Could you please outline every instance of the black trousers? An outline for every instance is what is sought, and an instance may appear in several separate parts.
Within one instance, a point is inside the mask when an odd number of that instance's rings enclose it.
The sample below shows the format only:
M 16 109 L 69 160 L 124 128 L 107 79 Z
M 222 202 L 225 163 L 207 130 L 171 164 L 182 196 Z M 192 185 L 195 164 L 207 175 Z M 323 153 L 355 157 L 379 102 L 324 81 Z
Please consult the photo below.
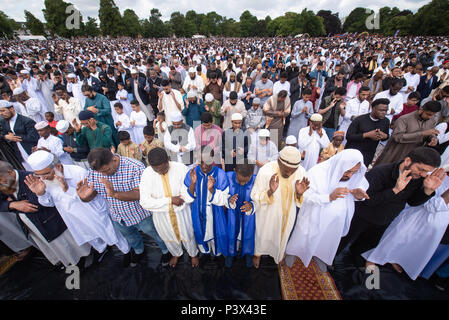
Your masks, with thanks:
M 350 252 L 354 255 L 358 256 L 367 251 L 371 249 L 376 247 L 388 225 L 376 225 L 369 222 L 363 219 L 359 214 L 355 214 L 351 222 L 350 228 L 348 234 L 341 239 L 339 247 L 337 251 L 337 255 L 350 244 Z

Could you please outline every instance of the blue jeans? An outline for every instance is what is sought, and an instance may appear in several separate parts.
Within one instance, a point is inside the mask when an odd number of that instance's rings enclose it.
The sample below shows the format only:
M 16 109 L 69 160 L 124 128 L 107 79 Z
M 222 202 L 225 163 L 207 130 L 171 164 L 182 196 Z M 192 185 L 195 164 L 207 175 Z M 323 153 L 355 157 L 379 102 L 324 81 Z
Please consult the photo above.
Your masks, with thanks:
M 144 252 L 144 246 L 142 237 L 139 232 L 139 230 L 143 232 L 152 238 L 157 244 L 164 254 L 168 253 L 167 247 L 163 241 L 158 234 L 155 228 L 152 215 L 143 220 L 139 223 L 135 225 L 131 226 L 127 226 L 123 224 L 113 221 L 121 233 L 127 240 L 130 245 L 134 250 L 136 254 L 140 254 Z
M 328 128 L 324 127 L 323 128 L 325 131 L 330 141 L 332 141 L 333 137 L 334 132 L 335 134 L 336 129 L 332 128 Z

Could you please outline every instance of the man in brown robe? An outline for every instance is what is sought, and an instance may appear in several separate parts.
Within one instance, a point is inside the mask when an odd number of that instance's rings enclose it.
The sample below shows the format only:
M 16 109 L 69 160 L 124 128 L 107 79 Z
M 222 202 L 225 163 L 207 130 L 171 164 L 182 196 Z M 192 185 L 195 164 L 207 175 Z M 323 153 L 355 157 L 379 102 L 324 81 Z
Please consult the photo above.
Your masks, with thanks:
M 418 110 L 403 116 L 397 119 L 393 132 L 386 146 L 374 165 L 374 166 L 385 163 L 390 163 L 403 160 L 407 154 L 415 148 L 423 146 L 423 144 L 427 142 L 429 146 L 435 146 L 438 142 L 436 136 L 440 133 L 434 129 L 436 124 L 434 115 L 441 110 L 441 105 L 437 102 L 433 101 L 429 101 Z
M 267 118 L 266 123 L 266 127 L 273 135 L 273 131 L 277 131 L 277 137 L 271 137 L 271 141 L 277 141 L 277 145 L 278 149 L 281 149 L 282 136 L 286 118 L 291 112 L 291 103 L 286 90 L 282 90 L 277 94 L 275 94 L 269 98 L 263 106 L 263 110 Z

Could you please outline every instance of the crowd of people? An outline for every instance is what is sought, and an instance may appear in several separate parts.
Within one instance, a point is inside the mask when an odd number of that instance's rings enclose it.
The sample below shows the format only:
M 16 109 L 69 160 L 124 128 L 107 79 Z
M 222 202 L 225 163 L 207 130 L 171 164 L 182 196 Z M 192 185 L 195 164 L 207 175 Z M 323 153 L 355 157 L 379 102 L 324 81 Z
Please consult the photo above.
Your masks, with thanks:
M 141 232 L 153 239 L 161 251 L 161 265 L 174 268 L 185 249 L 194 268 L 221 255 L 229 269 L 237 256 L 245 259 L 246 266 L 258 268 L 263 255 L 271 256 L 276 263 L 291 266 L 298 257 L 307 268 L 313 259 L 323 273 L 332 267 L 335 256 L 347 248 L 357 266 L 374 270 L 374 266 L 388 263 L 414 280 L 419 276 L 429 278 L 436 272 L 440 278 L 449 278 L 449 205 L 449 124 L 449 37 L 356 37 L 347 36 L 334 38 L 164 39 L 78 39 L 35 42 L 0 41 L 0 129 L 0 240 L 21 258 L 34 246 L 53 264 L 89 266 L 98 261 L 110 246 L 115 246 L 124 254 L 123 267 L 136 266 L 142 258 L 145 248 Z

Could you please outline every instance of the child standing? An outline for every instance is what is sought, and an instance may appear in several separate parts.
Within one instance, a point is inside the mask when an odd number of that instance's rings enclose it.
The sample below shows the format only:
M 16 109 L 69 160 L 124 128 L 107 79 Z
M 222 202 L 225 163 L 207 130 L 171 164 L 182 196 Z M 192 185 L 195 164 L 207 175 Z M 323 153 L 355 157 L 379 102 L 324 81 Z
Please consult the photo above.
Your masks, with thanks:
M 114 125 L 118 132 L 119 131 L 127 131 L 130 135 L 132 141 L 135 142 L 133 130 L 131 127 L 129 118 L 124 112 L 124 108 L 122 104 L 123 103 L 118 102 L 114 104 L 114 108 L 117 114 Z
M 157 118 L 156 119 L 153 123 L 153 127 L 155 130 L 155 135 L 160 141 L 164 141 L 164 136 L 168 126 L 166 122 L 165 121 L 165 113 L 162 111 L 157 114 Z
M 117 85 L 118 86 L 118 90 L 116 94 L 116 98 L 123 106 L 123 112 L 129 117 L 132 111 L 133 111 L 131 106 L 130 101 L 128 98 L 128 93 L 125 89 L 125 86 L 123 82 L 118 82 Z
M 344 149 L 344 145 L 342 143 L 344 139 L 345 134 L 344 131 L 338 131 L 334 132 L 333 138 L 331 142 L 327 148 L 323 149 L 320 155 L 320 162 L 322 162 L 328 159 Z
M 146 163 L 148 167 L 149 165 L 148 153 L 153 149 L 157 147 L 162 148 L 164 148 L 163 142 L 156 138 L 155 137 L 155 132 L 153 127 L 151 126 L 145 126 L 143 130 L 144 137 L 145 139 L 143 143 L 139 145 L 139 147 L 143 155 L 146 159 Z
M 130 138 L 130 134 L 126 131 L 118 131 L 118 136 L 120 143 L 117 149 L 117 153 L 121 156 L 122 156 L 135 159 L 139 161 L 143 160 L 142 159 L 142 155 L 137 144 L 133 143 Z
M 144 141 L 143 129 L 147 124 L 147 118 L 145 114 L 140 108 L 139 102 L 136 100 L 131 101 L 131 106 L 133 110 L 131 113 L 130 118 L 130 124 L 133 130 L 134 138 L 135 143 L 140 144 Z

